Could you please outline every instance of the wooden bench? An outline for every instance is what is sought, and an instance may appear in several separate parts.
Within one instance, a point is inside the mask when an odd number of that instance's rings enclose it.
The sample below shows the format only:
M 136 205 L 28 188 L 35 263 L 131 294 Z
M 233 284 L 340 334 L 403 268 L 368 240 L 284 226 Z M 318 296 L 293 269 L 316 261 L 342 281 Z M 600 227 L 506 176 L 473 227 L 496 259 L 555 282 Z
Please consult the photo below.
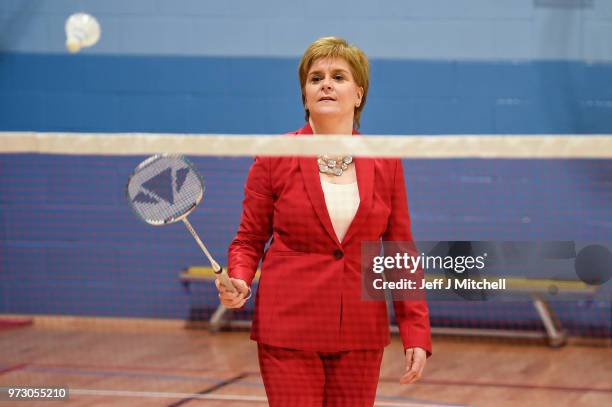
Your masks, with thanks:
M 567 333 L 563 328 L 559 319 L 550 305 L 547 296 L 554 295 L 575 294 L 590 297 L 596 292 L 597 287 L 589 285 L 581 281 L 519 278 L 506 278 L 506 293 L 524 293 L 528 295 L 544 327 L 544 332 L 527 331 L 504 329 L 467 328 L 459 327 L 432 327 L 432 333 L 442 335 L 478 336 L 531 339 L 545 339 L 551 347 L 558 347 L 565 345 L 567 341 Z M 216 332 L 223 328 L 241 328 L 246 329 L 250 327 L 250 321 L 229 321 L 226 317 L 230 310 L 219 304 L 206 325 L 211 332 Z M 207 283 L 214 284 L 215 275 L 211 267 L 197 266 L 191 266 L 179 275 L 182 283 L 187 288 L 194 283 Z M 428 274 L 425 281 L 433 281 L 436 277 Z M 397 326 L 392 326 L 391 331 L 397 333 Z M 258 269 L 254 282 L 258 280 L 260 274 Z

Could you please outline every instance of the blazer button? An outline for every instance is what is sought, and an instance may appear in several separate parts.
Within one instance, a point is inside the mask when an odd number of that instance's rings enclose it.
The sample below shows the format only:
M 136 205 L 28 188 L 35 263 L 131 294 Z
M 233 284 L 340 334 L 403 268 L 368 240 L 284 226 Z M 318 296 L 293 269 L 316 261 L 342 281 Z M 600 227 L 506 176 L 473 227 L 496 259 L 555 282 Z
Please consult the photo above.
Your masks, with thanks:
M 340 249 L 336 249 L 333 254 L 335 258 L 335 259 L 339 260 L 343 258 L 344 254 L 343 253 Z

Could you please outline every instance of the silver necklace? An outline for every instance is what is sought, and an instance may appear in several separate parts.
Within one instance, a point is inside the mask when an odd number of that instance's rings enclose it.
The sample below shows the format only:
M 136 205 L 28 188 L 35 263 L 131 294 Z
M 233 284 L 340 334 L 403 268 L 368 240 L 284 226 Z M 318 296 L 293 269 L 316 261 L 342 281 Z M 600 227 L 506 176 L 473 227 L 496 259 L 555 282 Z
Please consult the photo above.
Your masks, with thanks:
M 318 167 L 320 173 L 328 174 L 332 174 L 336 176 L 341 176 L 344 171 L 347 170 L 349 165 L 353 163 L 353 159 L 351 155 L 345 156 L 338 156 L 334 158 L 331 158 L 326 155 L 319 155 L 318 158 Z

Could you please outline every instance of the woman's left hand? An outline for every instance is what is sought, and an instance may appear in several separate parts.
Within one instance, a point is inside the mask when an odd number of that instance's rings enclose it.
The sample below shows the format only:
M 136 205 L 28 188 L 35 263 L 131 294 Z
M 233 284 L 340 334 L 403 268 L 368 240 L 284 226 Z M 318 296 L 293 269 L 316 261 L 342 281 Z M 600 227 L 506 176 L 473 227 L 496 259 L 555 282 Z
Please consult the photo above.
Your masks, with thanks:
M 427 357 L 426 352 L 423 348 L 415 347 L 413 348 L 407 348 L 405 353 L 406 363 L 406 370 L 404 374 L 400 380 L 400 384 L 408 384 L 416 382 L 421 376 L 425 366 Z

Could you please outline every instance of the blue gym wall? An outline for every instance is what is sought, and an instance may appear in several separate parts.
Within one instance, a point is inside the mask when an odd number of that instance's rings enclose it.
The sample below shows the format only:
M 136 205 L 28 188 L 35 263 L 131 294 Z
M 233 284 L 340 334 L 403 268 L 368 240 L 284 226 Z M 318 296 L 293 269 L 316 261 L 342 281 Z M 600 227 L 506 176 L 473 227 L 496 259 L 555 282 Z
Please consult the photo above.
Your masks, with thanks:
M 323 35 L 340 35 L 362 47 L 371 58 L 372 82 L 361 130 L 371 134 L 561 134 L 612 133 L 612 0 L 399 0 L 380 2 L 363 0 L 309 1 L 89 0 L 0 0 L 0 131 L 155 132 L 281 133 L 301 127 L 303 119 L 297 73 L 298 58 L 311 41 Z M 0 312 L 184 317 L 189 301 L 176 278 L 180 269 L 204 262 L 190 236 L 178 225 L 159 231 L 136 222 L 125 205 L 122 190 L 127 175 L 142 157 L 79 157 L 35 155 L 0 155 Z M 419 240 L 538 239 L 612 240 L 611 196 L 612 168 L 611 160 L 409 160 L 405 162 L 414 234 Z M 192 217 L 205 235 L 215 236 L 212 250 L 222 258 L 238 222 L 242 185 L 250 161 L 197 159 L 197 166 L 208 172 L 210 198 Z M 98 17 L 103 31 L 99 44 L 74 56 L 65 53 L 63 26 L 68 14 L 84 10 Z M 220 180 L 217 166 L 227 166 Z
M 276 133 L 299 127 L 302 118 L 296 69 L 299 56 L 312 40 L 324 35 L 341 35 L 362 47 L 372 60 L 372 87 L 363 123 L 365 133 L 423 134 L 456 133 L 607 133 L 612 125 L 612 2 L 605 0 L 396 0 L 392 1 L 346 0 L 329 3 L 322 0 L 292 1 L 111 0 L 1 0 L 0 5 L 0 126 L 3 130 L 78 131 L 127 131 Z M 69 14 L 83 9 L 97 16 L 103 29 L 99 44 L 76 55 L 67 55 L 64 46 L 64 21 Z

